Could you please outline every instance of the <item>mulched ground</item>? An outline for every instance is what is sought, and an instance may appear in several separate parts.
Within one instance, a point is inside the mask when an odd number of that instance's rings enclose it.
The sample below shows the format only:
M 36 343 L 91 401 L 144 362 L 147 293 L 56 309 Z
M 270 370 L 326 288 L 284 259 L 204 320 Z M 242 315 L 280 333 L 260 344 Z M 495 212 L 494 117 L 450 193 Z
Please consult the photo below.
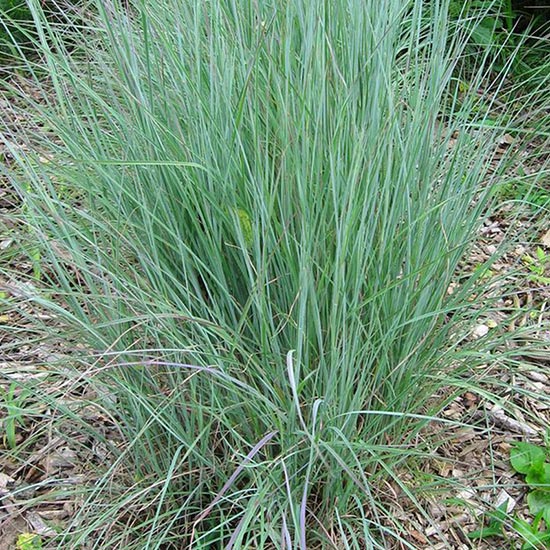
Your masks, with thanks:
M 526 235 L 491 267 L 491 276 L 515 281 L 517 292 L 501 301 L 499 311 L 481 320 L 471 338 L 482 338 L 490 331 L 530 325 L 542 345 L 531 359 L 534 368 L 512 373 L 498 365 L 487 365 L 482 375 L 488 380 L 486 389 L 500 396 L 500 404 L 495 404 L 477 391 L 466 391 L 445 409 L 443 419 L 469 423 L 467 427 L 445 426 L 446 442 L 435 450 L 432 459 L 423 464 L 422 471 L 436 480 L 456 480 L 461 488 L 454 494 L 416 495 L 430 513 L 430 518 L 423 517 L 395 483 L 388 486 L 388 504 L 394 517 L 406 527 L 409 542 L 414 548 L 447 550 L 520 548 L 521 544 L 509 529 L 510 540 L 471 541 L 466 534 L 479 527 L 485 514 L 507 501 L 509 512 L 528 519 L 525 484 L 509 465 L 510 442 L 523 440 L 541 443 L 550 421 L 550 336 L 548 332 L 550 285 L 540 282 L 550 275 L 550 261 L 536 272 L 527 258 L 537 259 L 537 247 L 550 256 L 550 226 L 539 218 L 532 218 L 529 208 L 518 214 L 518 206 L 504 205 L 481 229 L 478 242 L 463 266 L 464 272 L 469 272 L 495 254 L 503 242 Z M 26 532 L 39 533 L 46 543 L 78 511 L 79 503 L 67 491 L 77 486 L 91 486 L 100 475 L 101 466 L 110 460 L 110 450 L 82 430 L 81 424 L 65 418 L 60 425 L 55 403 L 60 398 L 82 419 L 116 445 L 120 439 L 115 425 L 93 406 L 94 395 L 86 383 L 86 373 L 77 381 L 62 370 L 67 351 L 56 342 L 43 342 L 35 328 L 35 322 L 56 323 L 27 302 L 26 297 L 37 291 L 33 284 L 33 262 L 21 252 L 26 232 L 17 219 L 22 204 L 5 179 L 0 178 L 0 259 L 3 273 L 0 277 L 0 295 L 5 301 L 0 307 L 0 402 L 5 402 L 0 412 L 6 427 L 8 405 L 20 406 L 27 414 L 17 420 L 14 442 L 18 453 L 12 451 L 6 434 L 0 444 L 0 550 L 12 549 L 19 534 Z M 26 148 L 30 144 L 20 140 L 21 130 L 34 124 L 13 111 L 13 99 L 0 97 L 0 116 L 5 127 L 3 138 Z M 539 143 L 526 148 L 517 169 L 523 173 L 540 169 L 544 159 L 532 160 L 532 152 L 541 148 Z M 12 160 L 5 143 L 0 140 L 0 159 L 8 167 Z M 513 138 L 505 136 L 495 145 L 503 150 L 515 146 Z M 36 400 L 22 389 L 26 384 L 37 388 L 41 398 Z M 428 430 L 441 431 L 442 426 L 434 423 Z M 405 472 L 401 481 L 414 483 Z

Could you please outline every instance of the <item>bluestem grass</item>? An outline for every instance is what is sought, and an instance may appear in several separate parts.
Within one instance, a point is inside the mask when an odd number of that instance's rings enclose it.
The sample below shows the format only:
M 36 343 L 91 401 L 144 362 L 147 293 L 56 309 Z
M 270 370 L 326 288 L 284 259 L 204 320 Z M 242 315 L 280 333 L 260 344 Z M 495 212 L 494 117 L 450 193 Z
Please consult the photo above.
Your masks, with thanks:
M 109 399 L 127 443 L 66 530 L 63 548 L 215 548 L 390 548 L 394 539 L 408 545 L 379 492 L 382 481 L 391 476 L 414 502 L 414 494 L 399 477 L 399 470 L 427 451 L 412 442 L 445 403 L 432 397 L 445 385 L 486 361 L 494 342 L 476 356 L 462 337 L 476 277 L 463 281 L 460 292 L 447 293 L 459 262 L 474 240 L 500 167 L 493 155 L 496 132 L 476 108 L 476 89 L 492 68 L 481 58 L 468 91 L 460 94 L 450 85 L 467 36 L 448 33 L 446 2 L 435 2 L 428 15 L 420 1 L 356 0 L 337 2 L 290 0 L 284 2 L 161 0 L 124 6 L 97 1 L 92 25 L 79 31 L 89 47 L 68 50 L 32 2 L 42 46 L 43 63 L 27 67 L 39 79 L 48 74 L 43 103 L 30 106 L 56 137 L 40 145 L 49 162 L 13 147 L 18 168 L 10 176 L 23 194 L 30 224 L 46 266 L 42 283 L 56 292 L 62 306 L 52 306 L 71 332 L 102 365 L 91 382 L 109 388 Z

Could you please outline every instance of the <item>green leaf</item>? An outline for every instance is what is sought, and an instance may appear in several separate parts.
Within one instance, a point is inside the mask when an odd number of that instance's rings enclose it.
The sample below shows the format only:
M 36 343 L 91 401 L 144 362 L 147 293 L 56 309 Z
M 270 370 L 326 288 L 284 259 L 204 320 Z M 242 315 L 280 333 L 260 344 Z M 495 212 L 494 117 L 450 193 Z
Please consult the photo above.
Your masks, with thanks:
M 545 532 L 539 532 L 535 533 L 531 533 L 529 536 L 529 540 L 525 541 L 520 550 L 543 550 L 549 548 L 550 538 L 550 534 Z
M 530 492 L 527 497 L 527 500 L 531 514 L 536 515 L 543 511 L 545 522 L 548 515 L 548 511 L 550 511 L 550 491 L 542 489 L 537 489 Z
M 471 539 L 483 539 L 498 536 L 504 536 L 503 523 L 508 516 L 507 512 L 508 500 L 506 500 L 495 510 L 489 513 L 490 523 L 486 526 L 482 526 L 481 528 L 471 532 L 467 536 Z
M 489 31 L 493 33 L 497 30 L 501 28 L 502 28 L 502 22 L 498 19 L 491 17 L 485 17 L 478 25 Z
M 488 525 L 489 526 L 484 526 L 478 529 L 467 534 L 468 539 L 483 539 L 493 537 L 500 537 L 504 536 L 503 528 L 501 523 L 493 522 Z
M 532 468 L 526 475 L 525 481 L 529 486 L 534 488 L 542 486 L 548 486 L 548 489 L 550 489 L 550 463 L 544 463 Z
M 499 505 L 494 511 L 489 513 L 489 517 L 491 518 L 491 523 L 496 522 L 494 523 L 502 524 L 509 516 L 507 512 L 509 500 L 507 499 Z
M 533 469 L 539 469 L 543 466 L 546 456 L 545 450 L 539 446 L 524 442 L 516 442 L 512 448 L 510 454 L 510 458 L 511 464 L 514 470 L 519 473 L 526 474 L 530 473 Z
M 494 47 L 496 41 L 498 37 L 495 32 L 495 27 L 491 20 L 485 19 L 472 29 L 471 36 L 472 40 L 476 45 L 481 46 L 488 48 Z

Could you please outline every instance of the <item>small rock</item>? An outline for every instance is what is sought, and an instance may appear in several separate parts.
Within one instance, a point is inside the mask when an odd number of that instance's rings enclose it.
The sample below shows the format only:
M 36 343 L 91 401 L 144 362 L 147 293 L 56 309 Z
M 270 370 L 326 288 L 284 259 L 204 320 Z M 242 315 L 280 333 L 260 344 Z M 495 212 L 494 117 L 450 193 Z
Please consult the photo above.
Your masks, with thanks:
M 489 331 L 489 327 L 485 324 L 481 324 L 476 326 L 473 332 L 473 337 L 477 339 L 483 337 L 487 335 Z

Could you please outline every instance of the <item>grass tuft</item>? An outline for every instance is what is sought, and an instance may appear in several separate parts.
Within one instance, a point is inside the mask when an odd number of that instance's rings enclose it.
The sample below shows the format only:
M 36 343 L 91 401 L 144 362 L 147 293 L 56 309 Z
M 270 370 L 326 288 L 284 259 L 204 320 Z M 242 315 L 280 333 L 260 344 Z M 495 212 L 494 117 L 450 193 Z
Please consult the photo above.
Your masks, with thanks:
M 447 291 L 484 218 L 496 182 L 509 159 L 495 156 L 496 138 L 505 122 L 489 120 L 492 105 L 479 110 L 478 86 L 500 90 L 506 74 L 493 75 L 489 57 L 478 59 L 466 91 L 457 86 L 454 76 L 469 34 L 449 30 L 446 2 L 435 2 L 428 12 L 421 1 L 372 0 L 263 2 L 227 0 L 162 0 L 124 5 L 97 1 L 88 28 L 75 28 L 70 52 L 42 15 L 37 2 L 30 2 L 41 41 L 42 61 L 26 68 L 45 93 L 30 109 L 48 131 L 48 138 L 29 151 L 11 146 L 16 165 L 9 175 L 22 197 L 32 242 L 43 264 L 34 301 L 53 310 L 67 329 L 66 342 L 86 348 L 79 358 L 88 367 L 96 401 L 114 416 L 125 440 L 61 538 L 62 548 L 300 548 L 390 548 L 396 539 L 413 549 L 387 506 L 383 488 L 389 478 L 418 506 L 418 493 L 403 480 L 403 472 L 430 454 L 430 442 L 417 437 L 478 367 L 496 356 L 505 337 L 467 341 L 473 322 L 470 298 L 484 283 L 474 274 L 452 294 Z M 55 293 L 55 302 L 43 294 L 43 288 Z M 454 379 L 457 389 L 442 392 Z

